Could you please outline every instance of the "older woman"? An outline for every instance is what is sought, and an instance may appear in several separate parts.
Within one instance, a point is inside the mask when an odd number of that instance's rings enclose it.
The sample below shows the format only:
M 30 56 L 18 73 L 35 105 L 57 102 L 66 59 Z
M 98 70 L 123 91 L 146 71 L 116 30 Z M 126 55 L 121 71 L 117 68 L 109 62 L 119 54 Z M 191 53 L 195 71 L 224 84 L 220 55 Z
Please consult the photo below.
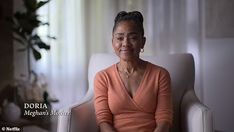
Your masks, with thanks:
M 94 90 L 95 88 L 95 111 L 98 125 L 99 125 L 101 132 L 169 132 L 169 127 L 172 123 L 172 103 L 171 99 L 170 76 L 168 72 L 163 68 L 143 60 L 139 56 L 140 52 L 144 52 L 145 41 L 143 23 L 143 17 L 141 13 L 137 11 L 129 12 L 122 11 L 116 16 L 112 35 L 112 45 L 116 54 L 119 58 L 119 62 L 97 73 L 95 77 Z

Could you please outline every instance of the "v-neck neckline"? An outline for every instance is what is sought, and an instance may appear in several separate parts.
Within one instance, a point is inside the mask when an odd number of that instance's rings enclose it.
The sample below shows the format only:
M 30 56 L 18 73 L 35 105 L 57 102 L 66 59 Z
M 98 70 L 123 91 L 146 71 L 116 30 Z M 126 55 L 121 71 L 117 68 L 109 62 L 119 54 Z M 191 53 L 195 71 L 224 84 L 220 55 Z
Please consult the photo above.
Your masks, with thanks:
M 146 65 L 145 72 L 144 70 L 143 76 L 137 89 L 134 95 L 135 96 L 130 96 L 130 95 L 127 90 L 126 86 L 125 86 L 123 81 L 118 71 L 117 66 L 117 62 L 115 65 L 115 71 L 118 78 L 120 82 L 122 87 L 121 87 L 126 95 L 128 95 L 126 96 L 130 98 L 130 99 L 135 101 L 136 97 L 140 95 L 138 94 L 142 93 L 140 92 L 143 88 L 142 87 L 143 82 L 144 83 L 146 76 L 147 73 L 149 68 L 149 64 L 146 60 Z

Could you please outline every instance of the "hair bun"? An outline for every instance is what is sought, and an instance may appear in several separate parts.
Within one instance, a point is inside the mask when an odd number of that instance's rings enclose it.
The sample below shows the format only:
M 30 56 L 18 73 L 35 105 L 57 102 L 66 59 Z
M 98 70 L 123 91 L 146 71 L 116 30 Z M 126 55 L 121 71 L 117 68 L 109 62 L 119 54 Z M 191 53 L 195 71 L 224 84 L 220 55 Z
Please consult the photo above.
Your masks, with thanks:
M 126 11 L 122 11 L 118 13 L 115 19 L 115 23 L 117 23 L 119 20 L 120 19 L 128 14 Z
M 115 18 L 114 23 L 113 31 L 114 31 L 119 22 L 127 20 L 131 20 L 135 22 L 140 30 L 140 32 L 144 35 L 143 20 L 143 14 L 142 16 L 141 12 L 137 11 L 125 12 L 127 11 L 123 11 L 119 12 Z
M 128 13 L 130 14 L 128 15 L 132 15 L 133 16 L 141 22 L 139 23 L 143 23 L 143 18 L 142 14 L 138 11 L 133 11 Z

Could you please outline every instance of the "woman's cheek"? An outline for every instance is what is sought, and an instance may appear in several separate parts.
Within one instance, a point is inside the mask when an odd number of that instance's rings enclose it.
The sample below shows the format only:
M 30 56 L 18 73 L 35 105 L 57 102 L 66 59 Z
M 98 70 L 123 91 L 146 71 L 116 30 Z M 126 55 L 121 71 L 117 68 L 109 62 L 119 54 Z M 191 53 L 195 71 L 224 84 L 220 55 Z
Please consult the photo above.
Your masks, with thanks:
M 114 46 L 115 50 L 119 50 L 121 46 L 121 44 L 119 43 L 114 43 Z

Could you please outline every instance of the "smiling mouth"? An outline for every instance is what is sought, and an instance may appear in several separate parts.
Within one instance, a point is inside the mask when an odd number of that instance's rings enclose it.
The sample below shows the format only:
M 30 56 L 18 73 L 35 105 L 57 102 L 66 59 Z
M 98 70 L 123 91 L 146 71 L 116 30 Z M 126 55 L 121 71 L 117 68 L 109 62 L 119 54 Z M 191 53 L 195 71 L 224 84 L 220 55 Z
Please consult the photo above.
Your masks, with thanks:
M 124 50 L 119 50 L 124 53 L 128 53 L 132 51 L 133 50 L 127 49 L 122 49 Z
M 132 53 L 128 50 L 125 50 L 120 52 L 123 54 L 128 54 Z

